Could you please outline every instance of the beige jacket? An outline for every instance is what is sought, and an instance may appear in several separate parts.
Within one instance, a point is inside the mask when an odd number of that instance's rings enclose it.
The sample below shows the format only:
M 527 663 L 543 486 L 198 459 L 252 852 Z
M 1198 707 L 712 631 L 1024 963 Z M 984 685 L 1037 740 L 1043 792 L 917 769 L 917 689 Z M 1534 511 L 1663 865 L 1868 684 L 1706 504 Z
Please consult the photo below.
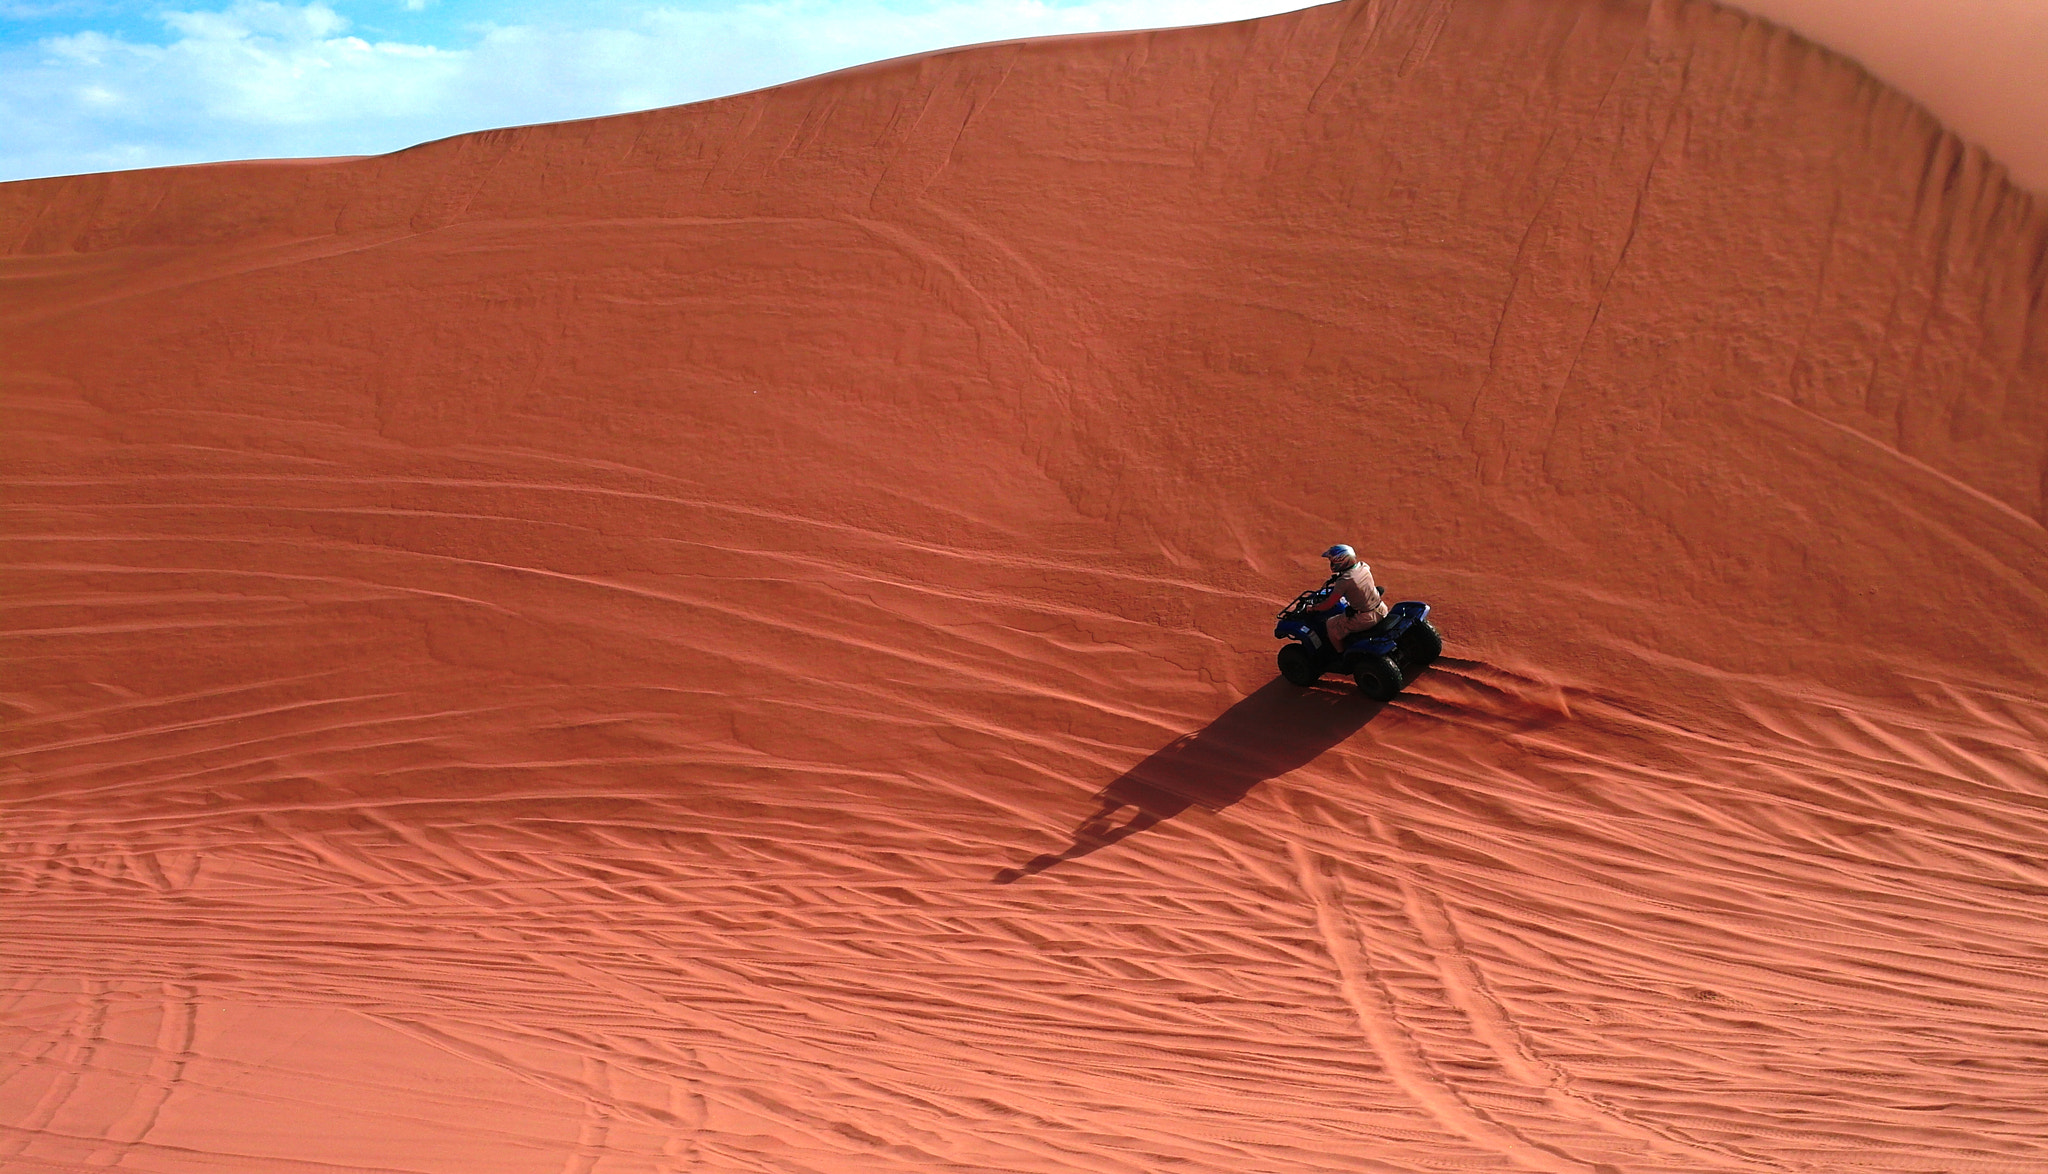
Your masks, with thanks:
M 1388 614 L 1390 608 L 1378 591 L 1368 564 L 1359 561 L 1335 578 L 1329 587 L 1330 591 L 1343 597 L 1345 603 L 1355 610 L 1356 614 L 1345 627 L 1352 631 L 1360 631 L 1375 625 Z

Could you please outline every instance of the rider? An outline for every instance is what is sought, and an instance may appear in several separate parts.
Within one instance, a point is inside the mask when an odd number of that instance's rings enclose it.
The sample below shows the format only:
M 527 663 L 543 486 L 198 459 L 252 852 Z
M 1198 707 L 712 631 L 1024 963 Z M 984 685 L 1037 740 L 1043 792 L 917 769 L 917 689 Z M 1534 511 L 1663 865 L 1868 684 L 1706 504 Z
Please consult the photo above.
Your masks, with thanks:
M 1353 634 L 1371 629 L 1387 616 L 1390 609 L 1374 582 L 1369 565 L 1359 560 L 1351 546 L 1339 544 L 1331 547 L 1321 556 L 1328 560 L 1332 573 L 1331 579 L 1318 594 L 1319 601 L 1334 593 L 1341 596 L 1343 610 L 1326 621 L 1326 632 L 1333 648 L 1342 651 L 1344 639 Z

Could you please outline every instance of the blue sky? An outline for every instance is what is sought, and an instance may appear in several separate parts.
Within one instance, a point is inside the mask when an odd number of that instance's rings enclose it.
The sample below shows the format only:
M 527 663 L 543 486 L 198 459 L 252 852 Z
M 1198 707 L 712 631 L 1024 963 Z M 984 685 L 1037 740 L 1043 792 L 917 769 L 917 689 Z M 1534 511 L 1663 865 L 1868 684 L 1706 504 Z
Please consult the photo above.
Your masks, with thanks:
M 690 0 L 667 3 L 609 0 L 569 4 L 521 0 L 339 0 L 307 4 L 253 0 L 165 4 L 124 0 L 0 0 L 0 180 L 229 159 L 379 153 L 465 131 L 642 109 L 734 93 L 860 63 L 954 45 L 1014 37 L 1227 21 L 1301 7 L 1305 0 Z

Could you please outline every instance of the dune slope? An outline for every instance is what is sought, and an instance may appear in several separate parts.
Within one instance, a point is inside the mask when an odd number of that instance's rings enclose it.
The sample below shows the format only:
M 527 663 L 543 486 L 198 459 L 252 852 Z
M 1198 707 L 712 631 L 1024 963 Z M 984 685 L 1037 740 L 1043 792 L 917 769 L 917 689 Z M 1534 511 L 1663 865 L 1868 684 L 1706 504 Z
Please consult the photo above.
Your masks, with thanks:
M 2048 216 L 1983 157 L 1844 60 L 1713 6 L 1557 0 L 1360 0 L 1232 26 L 977 46 L 670 111 L 461 137 L 378 159 L 177 169 L 0 185 L 7 750 L 0 869 L 0 1169 L 222 1171 L 2009 1171 L 2048 1166 L 2048 695 Z M 1334 540 L 1357 543 L 1394 596 L 1431 599 L 1451 647 L 1392 705 L 1274 682 L 1269 618 Z

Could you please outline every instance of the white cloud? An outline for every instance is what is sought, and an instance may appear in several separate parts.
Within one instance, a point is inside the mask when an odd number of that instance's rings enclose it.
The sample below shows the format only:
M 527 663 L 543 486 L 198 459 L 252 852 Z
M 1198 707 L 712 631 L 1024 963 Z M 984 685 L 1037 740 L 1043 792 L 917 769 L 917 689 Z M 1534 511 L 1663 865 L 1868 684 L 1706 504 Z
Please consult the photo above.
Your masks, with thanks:
M 0 54 L 0 179 L 229 158 L 377 153 L 472 129 L 597 115 L 704 99 L 871 61 L 960 44 L 1049 34 L 1213 22 L 1285 10 L 1288 0 L 1097 0 L 1053 5 L 1034 0 L 761 0 L 720 9 L 645 8 L 609 11 L 601 23 L 483 27 L 468 45 L 449 47 L 362 39 L 329 5 L 240 0 L 224 9 L 164 13 L 171 37 L 160 45 L 86 31 Z
M 288 42 L 316 40 L 337 34 L 347 27 L 348 22 L 326 4 L 316 3 L 297 8 L 267 0 L 242 0 L 226 10 L 214 12 L 192 12 L 168 11 L 162 14 L 163 23 L 189 39 L 203 42 L 240 41 L 256 37 L 273 38 Z
M 85 32 L 79 34 L 49 38 L 41 43 L 54 58 L 94 67 L 101 65 L 108 53 L 125 48 L 120 42 L 96 32 Z

